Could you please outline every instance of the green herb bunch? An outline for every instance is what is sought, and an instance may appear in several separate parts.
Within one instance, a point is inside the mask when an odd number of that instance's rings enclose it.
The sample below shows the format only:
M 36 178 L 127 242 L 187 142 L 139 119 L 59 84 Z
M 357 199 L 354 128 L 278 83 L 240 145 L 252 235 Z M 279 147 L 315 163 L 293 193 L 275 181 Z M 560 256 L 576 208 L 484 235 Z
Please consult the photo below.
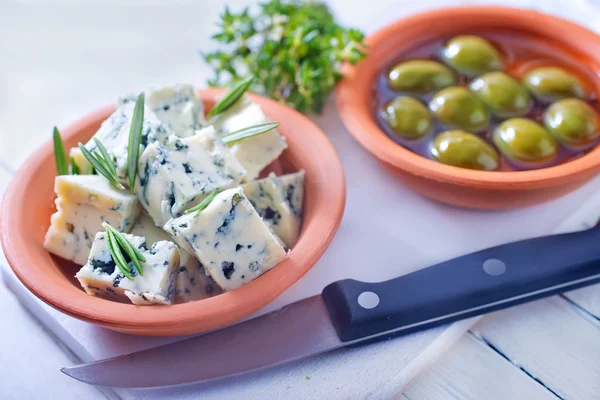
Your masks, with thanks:
M 343 62 L 356 63 L 365 57 L 364 35 L 358 29 L 347 29 L 337 24 L 327 6 L 317 2 L 290 0 L 270 0 L 260 4 L 258 13 L 251 13 L 248 8 L 237 14 L 226 8 L 219 25 L 220 29 L 213 37 L 222 47 L 203 56 L 215 72 L 215 77 L 208 82 L 212 86 L 222 86 L 239 82 L 252 75 L 258 77 L 252 82 L 251 90 L 287 104 L 304 113 L 320 113 L 327 98 L 343 75 L 340 71 Z

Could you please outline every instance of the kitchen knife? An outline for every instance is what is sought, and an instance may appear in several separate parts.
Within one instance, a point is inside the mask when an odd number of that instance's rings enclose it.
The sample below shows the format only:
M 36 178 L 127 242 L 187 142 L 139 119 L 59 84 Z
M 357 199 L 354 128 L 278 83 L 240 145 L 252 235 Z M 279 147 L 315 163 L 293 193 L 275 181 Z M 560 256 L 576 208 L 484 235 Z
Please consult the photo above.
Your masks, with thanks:
M 321 295 L 308 298 L 254 319 L 210 333 L 163 346 L 106 360 L 61 369 L 66 375 L 91 384 L 114 387 L 142 388 L 169 386 L 226 377 L 299 359 L 349 345 L 406 334 L 486 313 L 595 283 L 600 281 L 600 228 L 593 228 L 585 231 L 535 238 L 494 247 L 466 255 L 384 282 L 366 283 L 348 279 L 335 282 L 325 287 Z

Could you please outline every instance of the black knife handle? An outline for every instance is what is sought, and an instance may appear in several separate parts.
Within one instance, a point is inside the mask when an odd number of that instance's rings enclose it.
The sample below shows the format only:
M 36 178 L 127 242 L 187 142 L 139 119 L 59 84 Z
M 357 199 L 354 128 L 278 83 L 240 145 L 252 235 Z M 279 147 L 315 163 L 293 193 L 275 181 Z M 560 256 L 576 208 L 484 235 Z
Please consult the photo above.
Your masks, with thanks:
M 462 256 L 388 281 L 376 283 L 365 283 L 349 279 L 335 282 L 327 286 L 322 293 L 324 300 L 341 340 L 345 342 L 386 333 L 409 333 L 470 317 L 595 283 L 600 281 L 600 227 L 585 231 L 537 238 L 502 245 Z M 402 262 L 400 253 L 397 262 Z

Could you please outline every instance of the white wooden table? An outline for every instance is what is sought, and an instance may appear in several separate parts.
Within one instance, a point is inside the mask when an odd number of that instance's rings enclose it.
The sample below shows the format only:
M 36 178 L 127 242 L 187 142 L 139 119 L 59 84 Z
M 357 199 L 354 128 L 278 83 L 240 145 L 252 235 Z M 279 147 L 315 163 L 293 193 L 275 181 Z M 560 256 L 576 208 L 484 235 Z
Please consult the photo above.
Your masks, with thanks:
M 216 17 L 222 10 L 224 1 L 97 0 L 91 1 L 63 0 L 0 0 L 0 195 L 13 174 L 34 147 L 50 137 L 52 125 L 63 126 L 90 110 L 113 101 L 117 96 L 150 85 L 169 84 L 176 80 L 202 86 L 210 73 L 195 52 L 206 45 Z M 593 287 L 493 314 L 485 318 L 430 370 L 419 377 L 397 398 L 412 399 L 600 399 L 600 288 Z M 0 398 L 17 399 L 40 398 L 103 398 L 104 394 L 89 386 L 74 381 L 59 373 L 59 367 L 74 363 L 71 354 L 30 316 L 4 287 L 0 286 Z M 437 6 L 444 1 L 428 1 L 370 0 L 367 8 L 364 1 L 332 0 L 330 4 L 343 22 L 359 26 L 369 32 L 375 28 L 408 13 Z M 583 0 L 560 1 L 514 0 L 499 3 L 535 8 L 559 14 L 600 31 L 600 10 Z M 227 1 L 232 6 L 248 3 L 243 0 Z M 356 398 L 365 398 L 369 393 L 356 393 Z M 470 4 L 470 1 L 457 1 L 453 4 Z

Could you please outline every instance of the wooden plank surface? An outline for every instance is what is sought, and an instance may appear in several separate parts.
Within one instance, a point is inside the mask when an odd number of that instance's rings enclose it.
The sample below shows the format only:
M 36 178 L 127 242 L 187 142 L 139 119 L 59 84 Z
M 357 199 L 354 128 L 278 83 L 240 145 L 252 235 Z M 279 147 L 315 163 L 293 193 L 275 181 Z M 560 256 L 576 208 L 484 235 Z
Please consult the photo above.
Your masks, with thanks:
M 401 398 L 408 400 L 446 400 L 450 399 L 479 400 L 506 399 L 541 400 L 556 400 L 556 396 L 533 380 L 523 372 L 501 357 L 487 345 L 471 335 L 465 335 L 455 346 L 452 351 L 443 356 L 430 371 L 423 374 L 418 378 L 406 389 Z
M 580 307 L 594 317 L 600 319 L 600 284 L 580 289 L 564 294 L 564 297 L 575 305 Z
M 598 320 L 580 311 L 569 302 L 558 296 L 538 301 L 495 313 L 483 319 L 473 330 L 474 334 L 488 344 L 502 356 L 563 399 L 583 400 L 600 399 L 600 324 Z

